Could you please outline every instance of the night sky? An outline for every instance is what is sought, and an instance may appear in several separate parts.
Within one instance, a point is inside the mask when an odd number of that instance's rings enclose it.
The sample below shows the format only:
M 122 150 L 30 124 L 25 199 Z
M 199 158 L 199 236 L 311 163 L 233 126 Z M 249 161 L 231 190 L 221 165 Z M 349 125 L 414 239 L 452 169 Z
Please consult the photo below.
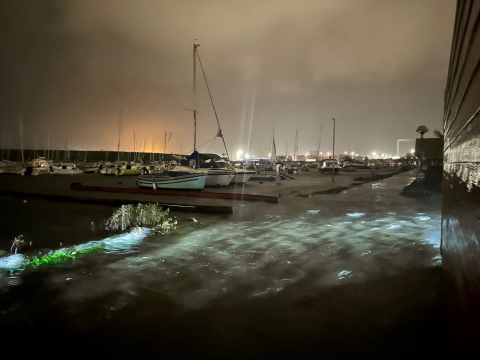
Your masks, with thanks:
M 299 153 L 317 149 L 323 123 L 322 152 L 330 151 L 332 142 L 332 116 L 337 119 L 336 153 L 347 151 L 359 153 L 395 153 L 397 138 L 414 138 L 417 125 L 427 125 L 431 131 L 442 127 L 443 98 L 454 22 L 456 0 L 413 0 L 391 1 L 380 0 L 266 1 L 186 1 L 113 0 L 23 1 L 2 1 L 0 15 L 0 131 L 2 143 L 5 133 L 13 148 L 19 146 L 19 115 L 23 117 L 25 147 L 33 147 L 35 134 L 42 149 L 49 130 L 51 147 L 63 148 L 68 137 L 68 149 L 117 149 L 119 110 L 123 112 L 121 150 L 133 150 L 133 131 L 149 152 L 155 140 L 155 152 L 163 148 L 164 130 L 173 133 L 166 152 L 187 153 L 193 149 L 193 114 L 183 109 L 193 107 L 192 82 L 192 44 L 197 43 L 229 152 L 234 154 L 240 149 L 247 151 L 250 140 L 253 156 L 267 156 L 274 121 L 277 153 L 284 153 L 288 141 L 289 153 L 293 153 L 296 128 L 299 133 Z M 197 76 L 198 145 L 216 136 L 217 126 L 203 78 L 200 71 Z M 204 152 L 223 153 L 222 141 L 218 139 L 200 148 Z M 406 153 L 412 146 L 405 143 L 401 152 Z

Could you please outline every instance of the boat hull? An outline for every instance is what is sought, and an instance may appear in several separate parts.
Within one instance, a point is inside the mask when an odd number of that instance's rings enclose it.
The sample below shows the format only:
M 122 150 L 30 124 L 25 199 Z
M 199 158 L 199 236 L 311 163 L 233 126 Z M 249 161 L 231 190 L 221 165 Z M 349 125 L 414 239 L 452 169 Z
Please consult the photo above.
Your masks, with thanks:
M 249 172 L 236 172 L 231 182 L 231 183 L 240 184 L 244 184 L 250 180 L 250 179 L 253 175 L 253 173 Z
M 174 177 L 166 176 L 140 176 L 137 184 L 142 187 L 157 189 L 167 189 L 202 190 L 205 186 L 207 176 L 203 174 L 199 175 L 186 175 Z
M 140 175 L 141 171 L 138 169 L 120 169 L 115 170 L 114 174 L 118 176 L 136 176 Z
M 228 186 L 232 181 L 235 175 L 233 174 L 215 174 L 207 173 L 206 183 L 205 186 L 209 187 L 213 187 Z
M 94 173 L 99 172 L 99 168 L 98 167 L 94 167 L 92 168 L 88 168 L 83 171 L 86 173 Z
M 77 169 L 58 169 L 53 172 L 54 175 L 75 175 L 82 174 L 83 172 L 83 170 Z
M 104 175 L 115 175 L 115 173 L 116 169 L 112 167 L 105 167 L 101 169 L 100 168 L 99 172 Z

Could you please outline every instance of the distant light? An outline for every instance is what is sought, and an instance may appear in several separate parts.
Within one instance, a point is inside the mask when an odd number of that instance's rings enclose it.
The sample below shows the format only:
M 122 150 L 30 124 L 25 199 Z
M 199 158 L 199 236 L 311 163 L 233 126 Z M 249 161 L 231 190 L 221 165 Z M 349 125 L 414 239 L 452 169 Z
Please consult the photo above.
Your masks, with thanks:
M 375 154 L 377 153 L 373 152 L 373 156 L 377 155 Z
M 360 156 L 357 154 L 355 154 L 355 156 Z
M 348 154 L 346 150 L 345 153 L 346 156 Z
M 271 157 L 271 153 L 269 153 L 268 156 Z
M 323 155 L 323 152 L 320 152 L 320 155 Z
M 416 152 L 415 151 L 414 149 L 411 149 L 411 152 L 412 154 Z

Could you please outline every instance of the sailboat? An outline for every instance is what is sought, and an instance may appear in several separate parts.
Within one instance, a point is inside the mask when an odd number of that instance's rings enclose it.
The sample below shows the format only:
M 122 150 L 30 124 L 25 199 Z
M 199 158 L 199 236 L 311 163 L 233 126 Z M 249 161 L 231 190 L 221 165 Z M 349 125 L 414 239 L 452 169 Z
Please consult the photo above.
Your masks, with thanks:
M 197 151 L 196 136 L 196 116 L 198 112 L 196 110 L 196 62 L 198 58 L 205 81 L 208 92 L 217 122 L 217 133 L 215 137 L 210 140 L 211 141 L 219 137 L 223 142 L 228 159 L 228 151 L 213 101 L 206 77 L 197 48 L 201 45 L 195 43 L 193 46 L 193 82 L 194 110 L 186 109 L 193 112 L 194 124 L 194 152 L 186 158 L 192 161 L 193 169 L 185 166 L 176 166 L 168 171 L 172 174 L 184 174 L 191 173 L 207 175 L 205 186 L 227 186 L 231 183 L 235 176 L 235 171 L 230 165 L 219 156 L 214 154 L 202 154 Z
M 45 158 L 41 157 L 34 159 L 31 164 L 25 168 L 21 169 L 20 175 L 30 175 L 35 176 L 42 175 L 46 175 L 50 174 L 53 169 L 53 164 L 49 163 Z

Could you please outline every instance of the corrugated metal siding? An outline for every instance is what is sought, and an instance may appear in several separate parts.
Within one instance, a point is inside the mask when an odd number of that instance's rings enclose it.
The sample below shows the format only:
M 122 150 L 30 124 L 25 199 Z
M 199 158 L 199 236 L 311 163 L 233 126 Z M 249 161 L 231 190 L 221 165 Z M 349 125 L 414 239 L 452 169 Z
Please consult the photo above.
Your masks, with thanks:
M 444 149 L 442 243 L 443 266 L 445 277 L 445 295 L 447 307 L 446 333 L 454 341 L 457 357 L 479 357 L 480 351 L 477 342 L 480 331 L 480 119 L 480 0 L 458 0 L 457 9 L 452 45 L 449 70 L 444 103 Z

